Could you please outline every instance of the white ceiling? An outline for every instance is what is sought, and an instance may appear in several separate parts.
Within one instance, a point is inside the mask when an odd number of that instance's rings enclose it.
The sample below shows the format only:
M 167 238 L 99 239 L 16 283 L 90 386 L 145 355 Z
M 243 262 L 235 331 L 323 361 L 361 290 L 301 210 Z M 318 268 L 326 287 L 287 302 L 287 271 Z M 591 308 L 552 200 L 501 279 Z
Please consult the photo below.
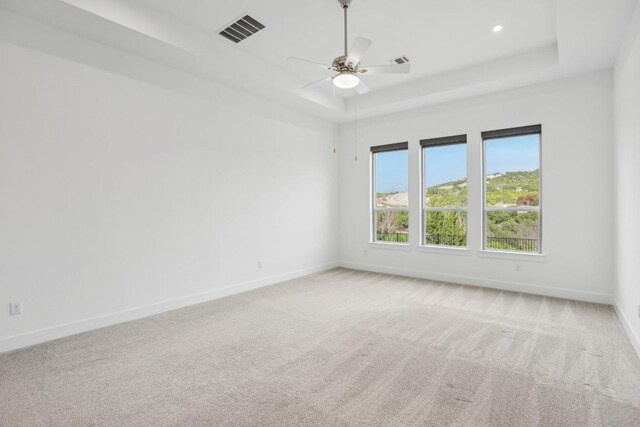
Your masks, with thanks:
M 494 0 L 463 0 L 453 1 L 431 0 L 353 0 L 349 13 L 349 46 L 357 35 L 369 38 L 374 41 L 365 59 L 367 65 L 387 64 L 390 59 L 403 55 L 409 56 L 412 62 L 412 73 L 408 76 L 371 76 L 368 80 L 370 88 L 379 88 L 466 66 L 556 43 L 555 0 L 516 1 Z M 184 7 L 184 0 L 133 0 L 149 7 L 153 7 L 215 37 L 218 31 L 245 11 L 267 25 L 264 32 L 237 45 L 242 52 L 261 59 L 279 67 L 292 67 L 285 59 L 291 55 L 329 64 L 336 57 L 342 54 L 343 46 L 342 10 L 336 0 L 315 0 L 295 1 L 287 0 L 218 2 L 193 0 L 187 2 L 190 7 Z M 506 28 L 499 36 L 490 31 L 497 22 Z M 306 77 L 314 70 L 302 65 L 295 70 Z M 318 77 L 327 75 L 320 69 Z
M 409 75 L 368 76 L 365 81 L 372 91 L 358 99 L 359 116 L 366 117 L 595 70 L 611 67 L 637 0 L 354 0 L 350 9 L 349 43 L 357 36 L 369 37 L 373 43 L 363 62 L 369 65 L 385 64 L 394 57 L 405 55 L 411 59 L 412 70 Z M 340 92 L 336 98 L 330 82 L 305 91 L 299 88 L 328 74 L 324 71 L 286 60 L 291 55 L 329 64 L 342 50 L 342 12 L 336 0 L 54 0 L 0 0 L 0 8 L 179 70 L 318 116 L 340 122 L 351 119 L 352 91 Z M 236 45 L 219 36 L 218 32 L 247 12 L 267 26 L 264 30 Z M 505 28 L 496 35 L 490 30 L 497 23 Z M 28 36 L 13 35 L 11 42 Z M 30 35 L 29 45 L 38 45 Z

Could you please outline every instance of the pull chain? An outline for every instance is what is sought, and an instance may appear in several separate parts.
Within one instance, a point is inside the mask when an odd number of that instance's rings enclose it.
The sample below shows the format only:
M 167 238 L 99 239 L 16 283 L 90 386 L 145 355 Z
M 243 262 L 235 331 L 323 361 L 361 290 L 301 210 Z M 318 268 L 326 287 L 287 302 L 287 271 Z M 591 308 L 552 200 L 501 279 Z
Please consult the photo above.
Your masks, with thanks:
M 354 158 L 356 162 L 358 160 L 357 153 L 358 131 L 358 94 L 356 90 L 355 103 L 355 113 L 354 134 Z
M 337 127 L 334 128 L 333 143 L 333 154 L 336 154 L 336 148 L 338 137 L 338 131 Z
M 338 137 L 338 133 L 337 130 L 334 130 L 333 148 L 333 152 L 335 155 L 336 151 L 336 142 Z M 335 85 L 332 84 L 333 90 L 333 102 L 335 106 L 336 96 L 336 89 Z

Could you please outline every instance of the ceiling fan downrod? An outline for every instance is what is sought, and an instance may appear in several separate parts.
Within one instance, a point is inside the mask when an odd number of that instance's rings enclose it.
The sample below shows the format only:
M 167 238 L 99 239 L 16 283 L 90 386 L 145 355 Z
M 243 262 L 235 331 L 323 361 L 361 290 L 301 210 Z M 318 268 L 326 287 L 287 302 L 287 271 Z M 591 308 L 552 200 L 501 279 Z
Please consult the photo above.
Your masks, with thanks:
M 347 17 L 348 15 L 348 9 L 350 4 L 352 0 L 338 0 L 338 1 L 343 9 L 344 21 L 344 56 L 346 57 L 348 54 L 348 43 L 347 39 L 348 21 Z

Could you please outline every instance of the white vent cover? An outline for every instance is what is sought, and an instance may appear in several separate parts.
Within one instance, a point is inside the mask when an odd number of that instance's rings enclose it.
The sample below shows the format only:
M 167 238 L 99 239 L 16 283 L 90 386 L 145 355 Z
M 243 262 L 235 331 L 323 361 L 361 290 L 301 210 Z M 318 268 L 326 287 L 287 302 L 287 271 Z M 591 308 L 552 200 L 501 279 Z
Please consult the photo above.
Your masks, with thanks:
M 399 65 L 410 62 L 410 61 L 407 56 L 402 56 L 395 58 L 390 60 L 390 61 Z
M 246 15 L 241 18 L 218 33 L 223 37 L 235 43 L 238 43 L 265 28 L 265 26 L 255 19 L 248 15 Z

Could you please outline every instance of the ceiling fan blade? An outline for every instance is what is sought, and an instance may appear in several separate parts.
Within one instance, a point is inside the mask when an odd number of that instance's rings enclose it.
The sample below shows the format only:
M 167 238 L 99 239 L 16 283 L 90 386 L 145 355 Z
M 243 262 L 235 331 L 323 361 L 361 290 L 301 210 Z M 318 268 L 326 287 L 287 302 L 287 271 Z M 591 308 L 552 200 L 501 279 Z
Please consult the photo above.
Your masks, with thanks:
M 404 63 L 398 65 L 396 64 L 377 66 L 366 67 L 366 66 L 360 68 L 359 72 L 365 75 L 384 74 L 405 74 L 410 72 L 410 63 Z
M 347 62 L 355 66 L 355 65 L 359 64 L 367 50 L 368 50 L 372 42 L 371 40 L 361 37 L 357 37 L 347 56 Z
M 333 68 L 332 67 L 318 62 L 305 59 L 296 57 L 288 57 L 287 60 L 301 62 L 313 65 L 317 67 L 317 68 L 321 68 L 325 70 L 330 70 Z
M 362 95 L 370 91 L 369 87 L 364 83 L 362 79 L 360 79 L 359 83 L 356 87 L 356 92 L 360 95 Z
M 335 76 L 330 76 L 326 77 L 311 83 L 303 87 L 302 86 L 302 90 L 307 89 L 317 84 L 321 83 L 325 81 L 333 78 Z

